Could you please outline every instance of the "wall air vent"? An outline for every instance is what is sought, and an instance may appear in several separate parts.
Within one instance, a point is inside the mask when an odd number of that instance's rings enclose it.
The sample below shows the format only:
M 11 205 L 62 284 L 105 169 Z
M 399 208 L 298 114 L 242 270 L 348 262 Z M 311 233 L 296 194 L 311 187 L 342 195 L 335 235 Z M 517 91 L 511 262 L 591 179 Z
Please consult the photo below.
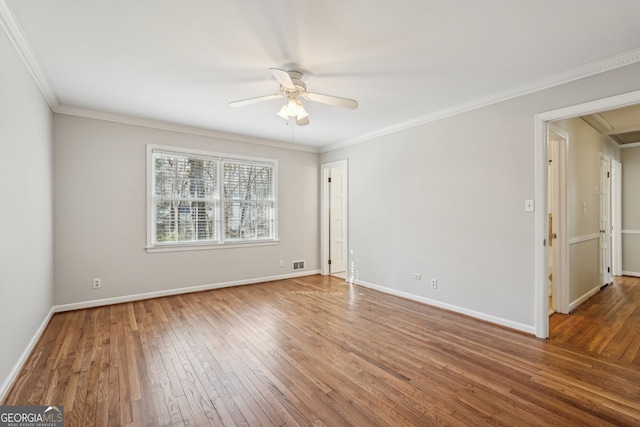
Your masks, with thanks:
M 300 260 L 298 261 L 293 261 L 292 264 L 292 269 L 293 271 L 304 270 L 305 268 L 305 262 L 304 260 Z

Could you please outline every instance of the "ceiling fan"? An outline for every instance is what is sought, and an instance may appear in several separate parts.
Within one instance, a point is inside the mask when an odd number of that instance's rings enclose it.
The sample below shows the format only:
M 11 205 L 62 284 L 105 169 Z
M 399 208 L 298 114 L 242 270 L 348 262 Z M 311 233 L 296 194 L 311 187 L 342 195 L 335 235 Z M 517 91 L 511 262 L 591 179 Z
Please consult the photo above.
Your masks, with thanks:
M 272 99 L 287 98 L 286 102 L 277 114 L 287 121 L 291 118 L 295 118 L 296 124 L 302 126 L 309 124 L 309 116 L 303 107 L 302 99 L 318 102 L 350 109 L 356 109 L 358 105 L 357 101 L 351 99 L 309 92 L 306 89 L 306 85 L 302 80 L 302 73 L 294 70 L 287 71 L 276 68 L 270 68 L 271 73 L 280 84 L 280 93 L 231 102 L 229 104 L 230 107 L 240 107 Z

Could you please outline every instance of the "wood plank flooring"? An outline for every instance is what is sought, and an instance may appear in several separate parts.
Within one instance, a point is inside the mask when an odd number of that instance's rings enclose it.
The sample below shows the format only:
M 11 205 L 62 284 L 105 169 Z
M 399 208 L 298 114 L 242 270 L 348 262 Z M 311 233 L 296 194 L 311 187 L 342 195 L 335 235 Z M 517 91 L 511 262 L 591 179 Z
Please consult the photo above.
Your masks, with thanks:
M 551 340 L 619 360 L 634 364 L 640 367 L 640 278 L 624 276 L 614 278 L 613 282 L 581 305 L 569 315 L 555 313 L 549 318 L 550 334 Z
M 628 426 L 640 424 L 640 372 L 638 365 L 526 335 L 414 302 L 351 285 L 329 275 L 307 277 L 189 294 L 56 314 L 3 403 L 7 405 L 64 405 L 67 426 L 156 426 L 175 425 L 202 426 L 430 426 L 439 425 L 572 426 Z

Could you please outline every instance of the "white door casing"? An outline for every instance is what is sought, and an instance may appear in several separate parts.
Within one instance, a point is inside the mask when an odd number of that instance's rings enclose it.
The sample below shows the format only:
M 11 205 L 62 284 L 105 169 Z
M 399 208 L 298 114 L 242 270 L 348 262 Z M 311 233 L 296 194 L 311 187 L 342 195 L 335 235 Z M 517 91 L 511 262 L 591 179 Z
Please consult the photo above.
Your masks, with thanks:
M 622 163 L 612 159 L 611 168 L 611 249 L 612 255 L 611 259 L 612 275 L 622 275 L 622 241 L 621 237 L 622 231 L 622 191 L 621 187 L 622 173 Z
M 346 269 L 346 224 L 345 220 L 346 202 L 346 170 L 342 167 L 336 167 L 331 169 L 329 188 L 329 270 L 330 274 L 344 272 Z

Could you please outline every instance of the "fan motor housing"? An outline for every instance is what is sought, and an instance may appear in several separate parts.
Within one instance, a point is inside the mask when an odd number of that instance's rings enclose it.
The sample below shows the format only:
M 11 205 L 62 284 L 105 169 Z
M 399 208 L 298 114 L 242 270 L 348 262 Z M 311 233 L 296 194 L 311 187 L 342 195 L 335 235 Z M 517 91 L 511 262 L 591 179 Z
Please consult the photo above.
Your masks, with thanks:
M 295 92 L 302 95 L 306 90 L 306 84 L 301 80 L 302 76 L 302 72 L 291 70 L 287 72 L 291 78 L 292 82 L 294 85 L 295 89 L 293 90 L 283 87 L 282 86 L 282 90 L 286 92 Z

